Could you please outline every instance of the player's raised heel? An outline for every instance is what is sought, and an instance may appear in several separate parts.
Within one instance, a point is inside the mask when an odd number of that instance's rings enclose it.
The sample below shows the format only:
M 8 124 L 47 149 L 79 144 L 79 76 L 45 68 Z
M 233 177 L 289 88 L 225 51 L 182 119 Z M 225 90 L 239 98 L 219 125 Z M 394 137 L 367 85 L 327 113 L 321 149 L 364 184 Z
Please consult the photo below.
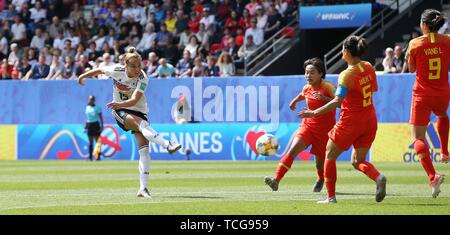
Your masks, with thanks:
M 377 188 L 376 189 L 376 202 L 380 202 L 385 198 L 386 194 L 386 184 L 387 180 L 385 176 L 384 175 L 380 175 L 377 179 L 376 184 Z
M 446 175 L 436 174 L 433 181 L 430 184 L 432 191 L 432 197 L 435 198 L 438 196 L 441 191 L 440 190 L 440 186 L 444 181 L 444 176 Z
M 318 204 L 324 204 L 337 203 L 337 201 L 335 197 L 329 198 L 327 196 L 327 198 L 323 200 L 317 201 Z
M 138 197 L 151 198 L 151 195 L 147 188 L 145 188 L 143 189 L 138 191 L 137 196 Z
M 268 185 L 272 190 L 273 191 L 277 191 L 278 189 L 278 183 L 276 179 L 274 178 L 268 177 L 266 176 L 264 180 L 266 185 Z
M 180 146 L 182 145 L 172 140 L 170 141 L 169 142 L 169 146 L 167 148 L 168 153 L 171 154 L 172 154 L 180 149 L 181 149 L 182 146 Z
M 323 188 L 324 182 L 322 181 L 316 181 L 316 182 L 313 188 L 313 192 L 321 192 L 322 188 Z

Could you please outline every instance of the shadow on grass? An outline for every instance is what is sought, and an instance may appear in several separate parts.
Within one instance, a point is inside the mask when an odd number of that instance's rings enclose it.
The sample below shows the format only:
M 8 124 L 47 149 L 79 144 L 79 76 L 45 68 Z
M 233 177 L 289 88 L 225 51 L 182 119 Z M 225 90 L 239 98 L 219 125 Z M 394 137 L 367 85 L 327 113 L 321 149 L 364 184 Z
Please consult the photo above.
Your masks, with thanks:
M 169 198 L 181 198 L 198 199 L 223 199 L 226 197 L 212 196 L 192 196 L 186 195 L 188 196 L 166 196 Z
M 375 196 L 375 194 L 373 193 L 352 193 L 340 192 L 336 192 L 336 195 L 347 195 L 362 196 Z M 394 194 L 386 194 L 387 197 L 393 197 L 398 196 L 400 195 Z

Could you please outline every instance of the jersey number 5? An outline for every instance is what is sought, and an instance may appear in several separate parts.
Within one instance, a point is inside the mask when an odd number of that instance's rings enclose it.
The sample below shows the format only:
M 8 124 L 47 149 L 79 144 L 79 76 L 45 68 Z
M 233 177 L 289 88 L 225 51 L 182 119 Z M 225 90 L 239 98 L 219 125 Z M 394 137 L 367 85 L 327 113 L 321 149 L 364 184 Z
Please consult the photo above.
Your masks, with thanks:
M 431 58 L 433 59 L 429 59 L 429 80 L 433 80 L 438 79 L 440 78 L 441 68 L 441 59 L 439 58 Z
M 368 84 L 362 88 L 363 94 L 363 107 L 367 107 L 367 106 L 371 105 L 371 97 L 372 95 L 371 84 Z

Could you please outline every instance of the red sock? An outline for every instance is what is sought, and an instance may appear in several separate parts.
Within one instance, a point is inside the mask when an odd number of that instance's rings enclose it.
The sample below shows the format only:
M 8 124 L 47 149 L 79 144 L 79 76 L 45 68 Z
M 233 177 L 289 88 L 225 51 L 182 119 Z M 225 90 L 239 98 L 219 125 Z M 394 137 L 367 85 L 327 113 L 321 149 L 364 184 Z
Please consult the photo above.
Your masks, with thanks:
M 417 155 L 419 155 L 420 161 L 428 176 L 430 181 L 432 181 L 433 180 L 436 173 L 433 165 L 431 160 L 429 150 L 424 141 L 425 140 L 419 139 L 414 142 L 414 148 L 416 152 Z
M 328 198 L 334 197 L 335 195 L 335 188 L 337 176 L 336 171 L 336 160 L 332 160 L 326 159 L 324 165 L 324 170 L 325 182 L 327 189 L 327 194 Z
M 376 181 L 378 177 L 380 174 L 378 170 L 370 163 L 366 161 L 362 161 L 357 167 L 358 169 L 374 181 Z
M 317 174 L 318 176 L 317 181 L 323 182 L 324 180 L 324 170 L 322 169 L 317 169 Z
M 441 145 L 441 150 L 442 154 L 444 154 L 448 156 L 448 148 L 449 128 L 449 120 L 447 116 L 445 117 L 438 117 L 437 120 L 437 128 L 440 141 Z
M 290 154 L 288 154 L 284 156 L 280 161 L 276 171 L 274 177 L 279 183 L 286 173 L 291 167 L 295 158 L 293 156 L 292 158 Z

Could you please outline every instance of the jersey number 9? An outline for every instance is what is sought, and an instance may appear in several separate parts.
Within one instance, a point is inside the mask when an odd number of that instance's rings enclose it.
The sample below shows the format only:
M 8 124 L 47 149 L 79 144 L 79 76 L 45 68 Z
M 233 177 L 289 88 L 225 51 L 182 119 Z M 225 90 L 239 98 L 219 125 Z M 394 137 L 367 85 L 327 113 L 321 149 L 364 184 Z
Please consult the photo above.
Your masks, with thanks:
M 429 80 L 433 80 L 438 79 L 440 78 L 441 68 L 441 59 L 439 58 L 431 58 L 433 59 L 429 59 Z

